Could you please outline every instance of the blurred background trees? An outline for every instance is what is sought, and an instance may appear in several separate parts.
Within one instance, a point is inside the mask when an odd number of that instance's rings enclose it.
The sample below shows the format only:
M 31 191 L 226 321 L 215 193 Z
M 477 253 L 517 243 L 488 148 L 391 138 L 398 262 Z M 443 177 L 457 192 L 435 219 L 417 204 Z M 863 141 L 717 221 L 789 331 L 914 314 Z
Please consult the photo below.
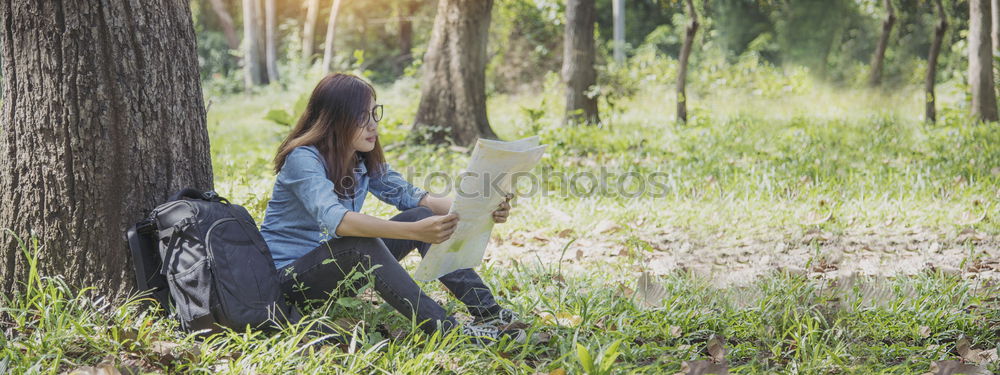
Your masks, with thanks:
M 924 86 L 928 96 L 927 118 L 933 121 L 934 81 L 951 81 L 968 94 L 970 104 L 985 92 L 973 95 L 970 73 L 969 48 L 985 34 L 988 51 L 994 51 L 1000 27 L 991 20 L 999 15 L 990 0 L 972 0 L 983 5 L 988 27 L 980 34 L 970 34 L 970 1 L 960 0 L 843 0 L 694 0 L 689 7 L 684 0 L 622 0 L 623 62 L 617 65 L 613 60 L 614 8 L 617 0 L 503 0 L 490 6 L 488 36 L 474 43 L 477 49 L 485 46 L 484 95 L 529 93 L 541 90 L 551 76 L 566 75 L 564 64 L 594 65 L 595 82 L 566 87 L 598 102 L 601 108 L 612 108 L 618 99 L 630 96 L 640 85 L 677 85 L 677 110 L 664 116 L 685 120 L 689 95 L 749 79 L 728 68 L 743 63 L 784 72 L 798 71 L 837 88 L 875 86 L 883 90 Z M 199 45 L 199 60 L 206 91 L 211 95 L 235 94 L 320 70 L 352 70 L 381 85 L 409 77 L 423 77 L 436 14 L 453 2 L 424 0 L 345 1 L 337 0 L 192 0 Z M 566 41 L 572 41 L 573 10 L 580 4 L 594 7 L 593 53 L 566 62 Z M 691 33 L 689 66 L 682 63 L 687 32 L 693 21 L 691 9 L 698 13 L 697 33 Z M 603 116 L 570 102 L 567 110 L 583 109 L 590 124 Z M 992 52 L 971 63 L 990 63 L 978 72 L 992 74 Z M 488 125 L 479 124 L 479 135 L 488 134 Z M 774 87 L 761 87 L 765 94 Z M 465 32 L 449 28 L 448 33 Z

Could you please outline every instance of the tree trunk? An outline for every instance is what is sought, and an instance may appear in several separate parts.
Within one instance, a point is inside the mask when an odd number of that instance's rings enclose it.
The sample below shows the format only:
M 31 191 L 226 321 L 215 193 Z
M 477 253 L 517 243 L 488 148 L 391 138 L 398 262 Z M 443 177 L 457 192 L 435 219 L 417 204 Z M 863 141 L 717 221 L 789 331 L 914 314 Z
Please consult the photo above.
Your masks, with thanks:
M 997 51 L 997 49 L 1000 49 L 1000 0 L 991 0 L 991 39 L 993 51 Z
M 882 29 L 879 41 L 875 52 L 872 57 L 871 64 L 871 69 L 869 80 L 869 85 L 873 87 L 879 86 L 881 82 L 885 54 L 891 34 L 896 18 L 893 5 L 890 0 L 884 0 L 883 4 L 887 13 L 882 25 Z
M 399 71 L 402 72 L 405 67 L 409 65 L 412 61 L 413 35 L 413 27 L 412 18 L 418 9 L 420 3 L 415 0 L 409 0 L 404 2 L 403 7 L 403 12 L 400 12 L 399 25 L 400 49 L 400 56 L 399 61 L 400 67 Z
M 968 40 L 969 83 L 972 95 L 972 115 L 982 121 L 998 121 L 998 115 L 992 67 L 991 26 L 990 0 L 969 0 L 970 13 Z
M 276 11 L 275 6 L 275 0 L 265 0 L 265 55 L 268 81 L 272 83 L 276 83 L 280 80 L 277 64 Z
M 73 287 L 93 286 L 107 294 L 128 290 L 134 285 L 130 256 L 124 240 L 124 231 L 174 191 L 184 187 L 211 189 L 213 181 L 205 111 L 199 77 L 194 31 L 188 1 L 179 0 L 142 3 L 107 1 L 55 2 L 47 0 L 0 1 L 0 40 L 4 81 L 0 141 L 0 226 L 14 232 L 0 231 L 0 284 L 3 294 L 22 289 L 29 267 L 14 237 L 37 239 L 41 248 L 37 259 L 41 274 L 62 277 Z
M 234 22 L 223 0 L 210 0 L 213 10 L 218 17 L 229 47 L 232 50 L 239 50 L 240 46 L 240 42 L 236 31 Z
M 244 58 L 243 56 L 245 87 L 248 88 L 266 83 L 265 74 L 259 61 L 260 52 L 258 28 L 256 24 L 257 16 L 255 2 L 258 0 L 243 0 L 243 20 L 244 36 L 243 40 L 244 48 Z
M 699 25 L 697 11 L 692 0 L 686 0 L 687 8 L 690 21 L 686 29 L 686 33 L 680 56 L 679 67 L 676 90 L 677 102 L 677 119 L 682 122 L 687 122 L 687 113 L 686 78 L 688 63 L 693 44 Z
M 624 0 L 612 0 L 613 34 L 613 58 L 616 64 L 620 65 L 624 63 L 625 27 L 625 21 L 626 23 Z
M 589 124 L 597 124 L 599 120 L 596 96 L 590 98 L 587 94 L 596 83 L 596 72 L 594 67 L 596 51 L 594 36 L 594 27 L 596 20 L 595 0 L 568 0 L 566 6 L 566 19 L 564 41 L 564 52 L 562 70 L 562 75 L 566 85 L 566 111 L 564 122 L 569 123 L 576 123 L 585 122 Z
M 947 27 L 947 16 L 944 10 L 941 0 L 935 0 L 935 4 L 939 19 L 935 29 L 934 37 L 930 49 L 928 57 L 928 67 L 925 80 L 925 91 L 926 95 L 925 106 L 925 121 L 932 123 L 936 122 L 936 101 L 935 88 L 937 63 L 942 43 Z
M 315 31 L 319 10 L 319 0 L 308 0 L 307 5 L 307 13 L 303 31 L 303 40 L 302 59 L 307 66 L 311 66 L 313 61 L 315 38 Z
M 485 78 L 487 42 L 493 0 L 439 0 L 432 33 L 424 59 L 423 77 L 420 102 L 411 136 L 421 140 L 425 137 L 430 143 L 443 144 L 450 141 L 463 146 L 473 144 L 479 137 L 497 138 L 489 124 L 486 109 Z
M 331 67 L 334 56 L 334 42 L 336 27 L 336 22 L 342 0 L 333 0 L 331 7 L 324 44 L 323 69 L 327 72 L 331 71 Z

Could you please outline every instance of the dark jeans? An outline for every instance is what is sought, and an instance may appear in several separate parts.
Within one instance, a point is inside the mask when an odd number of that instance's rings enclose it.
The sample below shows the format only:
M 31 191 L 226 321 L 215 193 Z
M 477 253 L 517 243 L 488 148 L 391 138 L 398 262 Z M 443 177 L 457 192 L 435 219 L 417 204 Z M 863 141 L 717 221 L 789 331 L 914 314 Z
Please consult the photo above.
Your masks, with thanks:
M 398 262 L 416 247 L 422 256 L 428 251 L 430 244 L 413 240 L 388 239 L 353 237 L 344 237 L 337 239 L 331 239 L 280 270 L 281 286 L 289 301 L 301 306 L 311 300 L 325 301 L 332 295 L 356 294 L 357 290 L 369 281 L 364 277 L 351 281 L 347 280 L 352 272 L 370 273 L 374 280 L 374 288 L 384 300 L 405 316 L 415 319 L 426 332 L 432 332 L 439 328 L 446 330 L 457 325 L 456 321 L 437 303 L 425 294 Z M 499 308 L 491 292 L 473 269 L 460 269 L 438 279 L 465 305 L 473 316 L 485 316 L 496 313 Z M 389 220 L 411 222 L 420 220 L 433 215 L 429 208 L 419 207 L 402 212 Z

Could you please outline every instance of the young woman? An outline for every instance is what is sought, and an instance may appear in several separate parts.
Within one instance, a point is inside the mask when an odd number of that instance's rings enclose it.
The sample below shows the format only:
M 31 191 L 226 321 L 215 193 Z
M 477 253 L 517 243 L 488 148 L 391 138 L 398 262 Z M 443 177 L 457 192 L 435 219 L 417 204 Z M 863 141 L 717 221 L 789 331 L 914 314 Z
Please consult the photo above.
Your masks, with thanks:
M 353 293 L 368 280 L 362 278 L 349 285 L 343 285 L 353 271 L 368 273 L 374 278 L 374 287 L 384 300 L 405 316 L 412 318 L 427 332 L 452 330 L 460 325 L 442 307 L 424 293 L 398 261 L 416 248 L 423 257 L 431 243 L 443 242 L 450 237 L 459 219 L 456 214 L 448 214 L 452 199 L 448 197 L 435 197 L 409 183 L 386 164 L 378 138 L 377 127 L 382 115 L 382 105 L 377 104 L 374 88 L 359 78 L 344 74 L 332 74 L 322 79 L 313 91 L 303 115 L 280 147 L 274 160 L 277 177 L 261 229 L 282 278 L 282 288 L 292 303 L 301 304 L 316 300 L 325 301 L 333 293 Z M 504 336 L 523 341 L 525 332 L 519 330 L 502 330 L 496 326 L 510 324 L 517 317 L 511 310 L 500 307 L 483 281 L 472 269 L 462 269 L 438 279 L 468 308 L 475 321 L 461 328 L 465 334 L 494 340 Z M 399 209 L 403 212 L 387 220 L 359 213 L 368 192 Z M 510 207 L 505 201 L 493 214 L 493 221 L 506 222 Z

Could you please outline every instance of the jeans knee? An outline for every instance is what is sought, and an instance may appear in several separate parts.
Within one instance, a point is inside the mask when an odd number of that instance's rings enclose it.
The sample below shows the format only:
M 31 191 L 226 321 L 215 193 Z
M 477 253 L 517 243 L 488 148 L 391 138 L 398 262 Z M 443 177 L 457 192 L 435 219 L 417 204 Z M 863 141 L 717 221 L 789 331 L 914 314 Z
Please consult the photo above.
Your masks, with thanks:
M 394 218 L 397 221 L 401 221 L 412 222 L 421 220 L 434 215 L 433 211 L 429 208 L 420 206 L 405 211 L 401 213 Z

